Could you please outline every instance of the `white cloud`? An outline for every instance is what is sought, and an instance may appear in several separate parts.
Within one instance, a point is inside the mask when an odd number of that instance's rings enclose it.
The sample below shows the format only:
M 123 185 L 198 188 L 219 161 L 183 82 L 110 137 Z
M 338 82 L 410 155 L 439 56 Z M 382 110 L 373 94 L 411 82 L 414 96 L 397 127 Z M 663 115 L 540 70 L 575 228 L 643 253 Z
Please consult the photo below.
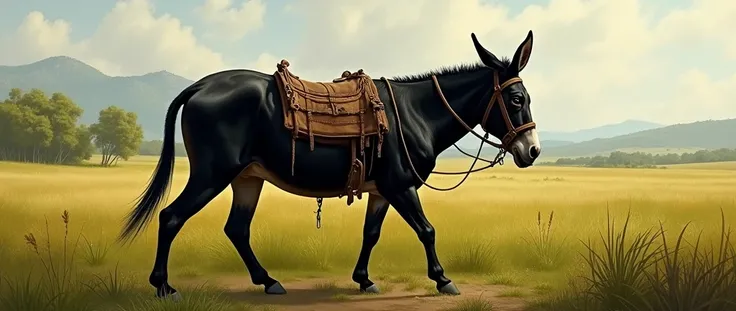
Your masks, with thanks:
M 694 4 L 691 8 L 683 10 L 675 10 L 661 21 L 657 27 L 658 33 L 663 39 L 669 42 L 700 43 L 698 42 L 709 41 L 716 43 L 724 48 L 723 55 L 732 61 L 736 61 L 736 41 L 734 39 L 733 29 L 736 29 L 736 19 L 734 19 L 734 13 L 736 13 L 736 1 L 720 0 L 694 0 Z
M 8 62 L 15 62 L 29 60 L 35 60 L 69 51 L 72 47 L 68 39 L 71 29 L 70 25 L 64 20 L 47 20 L 42 13 L 37 11 L 34 11 L 29 13 L 17 29 L 13 38 L 8 38 L 5 44 L 0 44 L 0 46 L 9 47 L 13 47 L 12 49 L 4 48 L 0 50 L 0 56 Z
M 259 71 L 267 73 L 271 73 L 276 71 L 276 65 L 281 59 L 276 58 L 274 55 L 267 53 L 261 53 L 256 60 L 247 64 L 244 68 Z
M 690 69 L 677 77 L 678 84 L 672 96 L 684 104 L 671 107 L 671 113 L 678 118 L 682 118 L 702 120 L 709 119 L 721 119 L 725 117 L 734 117 L 734 100 L 736 97 L 736 74 L 721 80 L 715 80 L 710 77 L 703 71 L 696 69 Z
M 504 5 L 473 0 L 408 0 L 399 2 L 391 0 L 362 1 L 327 0 L 321 1 L 299 0 L 299 14 L 305 14 L 307 34 L 293 64 L 299 65 L 304 76 L 329 79 L 345 69 L 361 67 L 369 74 L 378 76 L 417 72 L 439 66 L 477 59 L 469 35 L 474 31 L 484 45 L 498 56 L 511 56 L 529 29 L 535 32 L 534 50 L 529 65 L 521 75 L 534 101 L 533 110 L 540 128 L 571 129 L 587 127 L 633 118 L 665 122 L 686 122 L 706 115 L 716 118 L 736 117 L 736 105 L 728 105 L 732 98 L 720 92 L 736 89 L 736 82 L 733 78 L 718 79 L 708 76 L 718 62 L 711 61 L 689 72 L 671 55 L 676 54 L 683 58 L 692 58 L 689 54 L 703 53 L 714 46 L 720 48 L 721 64 L 736 69 L 736 40 L 728 40 L 736 26 L 736 1 L 708 0 L 695 0 L 690 7 L 668 13 L 655 21 L 643 6 L 648 2 L 641 0 L 552 0 L 546 5 L 529 5 L 520 14 L 512 15 Z M 683 85 L 683 79 L 699 83 L 697 87 Z M 709 106 L 693 105 L 698 101 L 709 101 Z M 703 41 L 710 42 L 708 46 L 691 45 Z M 676 44 L 679 49 L 670 49 Z
M 181 24 L 180 20 L 167 14 L 156 15 L 152 4 L 146 0 L 131 0 L 117 2 L 114 8 L 104 16 L 99 26 L 91 37 L 73 43 L 69 36 L 72 27 L 63 20 L 48 21 L 41 12 L 30 12 L 11 38 L 6 38 L 15 48 L 0 50 L 0 56 L 7 64 L 20 64 L 36 61 L 42 58 L 59 55 L 67 55 L 81 60 L 110 75 L 135 75 L 162 70 L 166 70 L 193 79 L 197 79 L 214 71 L 226 68 L 222 55 L 199 43 L 192 32 L 192 28 Z
M 255 30 L 260 29 L 263 25 L 266 7 L 262 0 L 247 0 L 243 1 L 239 8 L 235 8 L 232 0 L 206 0 L 202 6 L 196 8 L 195 11 L 199 13 L 206 23 L 214 27 L 214 31 L 207 34 L 218 37 L 223 37 L 234 41 L 242 38 L 248 33 Z
M 688 6 L 654 15 L 646 0 L 551 0 L 543 5 L 529 5 L 514 15 L 504 4 L 482 0 L 385 0 L 359 1 L 333 0 L 294 0 L 281 13 L 298 16 L 273 21 L 264 31 L 280 32 L 266 37 L 287 36 L 288 47 L 276 53 L 277 46 L 270 46 L 254 59 L 244 61 L 245 68 L 272 73 L 278 59 L 290 59 L 294 72 L 309 80 L 330 80 L 345 70 L 365 69 L 372 77 L 414 73 L 444 65 L 477 60 L 469 34 L 474 31 L 484 45 L 498 56 L 511 56 L 529 29 L 534 31 L 534 48 L 529 65 L 522 74 L 533 101 L 535 120 L 542 129 L 567 130 L 594 126 L 633 118 L 668 123 L 693 121 L 699 119 L 736 117 L 736 105 L 731 104 L 736 95 L 736 40 L 731 40 L 736 24 L 736 1 L 714 0 L 693 0 Z M 34 61 L 44 57 L 65 54 L 92 64 L 108 74 L 130 75 L 165 70 L 193 79 L 227 67 L 221 54 L 203 45 L 194 35 L 192 29 L 171 15 L 156 13 L 148 0 L 129 0 L 118 3 L 104 18 L 94 34 L 84 40 L 72 42 L 68 39 L 73 27 L 63 20 L 47 20 L 41 12 L 31 12 L 11 37 L 13 49 L 0 49 L 2 63 L 15 64 Z M 232 41 L 260 28 L 264 24 L 265 0 L 207 0 L 197 10 L 210 31 Z M 231 59 L 242 59 L 240 47 L 233 47 Z M 265 46 L 263 42 L 253 42 L 249 46 Z

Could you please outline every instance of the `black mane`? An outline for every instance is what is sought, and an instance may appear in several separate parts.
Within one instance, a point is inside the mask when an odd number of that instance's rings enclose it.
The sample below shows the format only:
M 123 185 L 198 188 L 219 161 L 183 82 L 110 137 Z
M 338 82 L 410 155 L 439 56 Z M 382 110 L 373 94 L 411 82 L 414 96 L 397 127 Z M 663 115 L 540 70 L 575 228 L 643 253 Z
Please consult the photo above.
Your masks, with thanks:
M 473 72 L 487 68 L 489 68 L 479 61 L 472 63 L 463 63 L 454 65 L 439 67 L 441 68 L 434 69 L 421 73 L 397 76 L 390 78 L 396 82 L 416 82 L 428 79 L 433 75 L 438 76 L 449 75 Z M 506 66 L 510 66 L 511 60 L 505 57 L 500 60 Z

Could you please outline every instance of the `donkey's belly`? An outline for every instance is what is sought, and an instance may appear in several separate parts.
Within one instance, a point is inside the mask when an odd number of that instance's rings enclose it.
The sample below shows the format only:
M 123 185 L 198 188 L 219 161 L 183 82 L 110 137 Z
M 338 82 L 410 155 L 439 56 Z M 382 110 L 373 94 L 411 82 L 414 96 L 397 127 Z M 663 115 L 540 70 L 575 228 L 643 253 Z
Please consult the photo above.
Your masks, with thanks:
M 253 162 L 244 169 L 237 178 L 257 178 L 265 180 L 284 191 L 299 196 L 317 198 L 325 198 L 336 197 L 343 195 L 344 189 L 324 190 L 312 190 L 292 185 L 278 177 L 278 175 L 266 169 L 264 166 L 257 162 Z M 378 194 L 375 185 L 374 181 L 368 181 L 363 184 L 360 192 Z

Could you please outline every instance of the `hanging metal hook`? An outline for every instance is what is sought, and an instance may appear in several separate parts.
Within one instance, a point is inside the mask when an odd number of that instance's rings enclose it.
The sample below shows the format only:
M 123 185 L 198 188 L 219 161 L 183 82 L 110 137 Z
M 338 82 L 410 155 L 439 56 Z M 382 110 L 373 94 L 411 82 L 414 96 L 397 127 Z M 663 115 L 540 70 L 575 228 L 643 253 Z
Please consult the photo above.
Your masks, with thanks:
M 320 229 L 321 227 L 321 216 L 322 210 L 323 198 L 317 198 L 316 200 L 318 208 L 317 211 L 313 212 L 316 214 L 316 225 L 317 229 Z

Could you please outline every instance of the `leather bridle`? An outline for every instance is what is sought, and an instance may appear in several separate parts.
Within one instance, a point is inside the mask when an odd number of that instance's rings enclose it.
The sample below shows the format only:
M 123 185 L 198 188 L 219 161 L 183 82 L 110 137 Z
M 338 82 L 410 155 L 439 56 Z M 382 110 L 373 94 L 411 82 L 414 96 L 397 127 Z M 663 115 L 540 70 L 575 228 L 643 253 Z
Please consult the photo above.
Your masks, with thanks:
M 522 79 L 518 77 L 513 77 L 509 79 L 502 84 L 499 84 L 498 72 L 494 71 L 493 82 L 494 92 L 491 97 L 485 111 L 480 125 L 485 132 L 484 136 L 479 135 L 466 123 L 460 117 L 451 106 L 445 97 L 436 76 L 432 75 L 433 83 L 442 102 L 454 118 L 467 130 L 475 136 L 480 139 L 480 144 L 477 154 L 473 156 L 465 152 L 456 145 L 458 144 L 453 144 L 461 153 L 474 159 L 469 169 L 465 172 L 448 172 L 432 171 L 431 173 L 443 175 L 465 175 L 462 180 L 454 186 L 447 188 L 439 188 L 429 185 L 425 180 L 420 177 L 413 164 L 403 134 L 399 112 L 393 91 L 390 82 L 384 77 L 380 78 L 386 83 L 396 115 L 399 134 L 409 165 L 416 178 L 429 188 L 440 191 L 447 191 L 452 190 L 458 187 L 469 177 L 470 173 L 484 170 L 493 167 L 497 164 L 503 165 L 503 159 L 509 146 L 518 135 L 522 132 L 536 128 L 536 124 L 532 121 L 528 122 L 517 127 L 513 125 L 502 95 L 502 91 L 506 88 L 516 83 L 521 83 Z M 488 139 L 490 133 L 486 126 L 488 118 L 492 109 L 497 101 L 507 128 L 507 132 L 501 140 L 501 143 L 496 143 Z M 480 157 L 484 142 L 499 149 L 499 151 L 494 160 L 488 160 Z M 488 163 L 484 168 L 473 169 L 478 160 Z
M 522 79 L 518 77 L 511 78 L 499 85 L 499 80 L 498 73 L 494 71 L 494 92 L 491 97 L 487 106 L 480 124 L 487 135 L 490 131 L 486 128 L 487 120 L 494 105 L 497 101 L 508 131 L 502 139 L 500 144 L 489 140 L 486 138 L 482 137 L 463 121 L 452 108 L 443 94 L 437 78 L 433 74 L 432 79 L 442 102 L 451 113 L 456 120 L 470 132 L 483 141 L 497 148 L 501 149 L 508 150 L 509 145 L 520 133 L 537 127 L 533 120 L 518 127 L 514 127 L 502 96 L 502 91 L 506 88 L 516 83 L 521 83 Z

